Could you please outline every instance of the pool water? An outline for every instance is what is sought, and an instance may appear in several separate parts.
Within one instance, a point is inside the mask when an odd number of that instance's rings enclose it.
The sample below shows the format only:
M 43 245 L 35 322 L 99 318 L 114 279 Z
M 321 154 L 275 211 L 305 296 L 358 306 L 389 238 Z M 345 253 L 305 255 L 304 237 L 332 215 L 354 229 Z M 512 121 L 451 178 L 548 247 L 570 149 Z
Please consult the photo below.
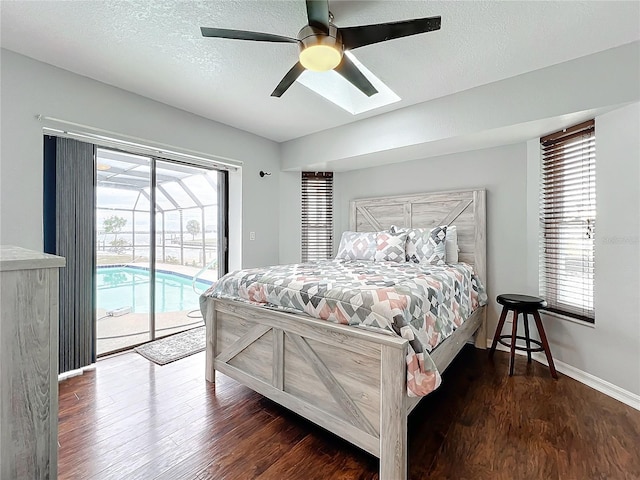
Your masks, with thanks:
M 123 307 L 131 307 L 131 311 L 135 313 L 149 313 L 150 271 L 146 269 L 123 266 L 121 267 L 98 267 L 96 274 L 97 308 L 109 311 Z M 192 283 L 192 279 L 167 272 L 156 271 L 155 312 L 172 312 L 199 309 L 199 293 L 195 292 Z M 210 282 L 197 279 L 195 287 L 200 293 L 210 287 Z

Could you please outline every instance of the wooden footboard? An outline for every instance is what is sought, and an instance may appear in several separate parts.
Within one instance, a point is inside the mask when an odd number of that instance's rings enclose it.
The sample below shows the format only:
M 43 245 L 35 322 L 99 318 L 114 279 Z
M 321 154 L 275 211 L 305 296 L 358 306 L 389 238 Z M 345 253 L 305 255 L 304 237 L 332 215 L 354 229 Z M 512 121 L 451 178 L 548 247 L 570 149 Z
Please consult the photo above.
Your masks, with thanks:
M 219 371 L 380 458 L 380 480 L 395 480 L 407 478 L 407 416 L 419 400 L 406 396 L 406 369 L 407 341 L 397 337 L 229 301 L 207 298 L 206 303 L 206 379 L 215 382 L 215 369 Z M 437 356 L 439 367 L 444 369 L 480 325 L 482 314 L 480 310 L 447 341 L 447 347 Z
M 207 346 L 206 351 L 206 379 L 215 382 L 215 369 L 223 373 L 380 458 L 381 479 L 395 480 L 406 478 L 406 359 L 408 341 L 396 337 L 237 303 L 209 298 L 206 307 Z

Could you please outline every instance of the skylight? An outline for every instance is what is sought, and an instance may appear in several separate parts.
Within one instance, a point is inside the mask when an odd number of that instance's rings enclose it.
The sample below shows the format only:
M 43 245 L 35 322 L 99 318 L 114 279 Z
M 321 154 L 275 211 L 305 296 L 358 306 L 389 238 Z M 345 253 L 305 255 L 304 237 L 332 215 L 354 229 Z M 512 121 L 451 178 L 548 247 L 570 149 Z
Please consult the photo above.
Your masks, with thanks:
M 361 63 L 357 59 L 352 53 L 347 51 L 343 55 L 347 55 L 379 92 L 369 98 L 334 70 L 323 72 L 304 71 L 298 78 L 298 82 L 352 114 L 355 115 L 388 105 L 399 101 L 400 97 L 395 93 Z

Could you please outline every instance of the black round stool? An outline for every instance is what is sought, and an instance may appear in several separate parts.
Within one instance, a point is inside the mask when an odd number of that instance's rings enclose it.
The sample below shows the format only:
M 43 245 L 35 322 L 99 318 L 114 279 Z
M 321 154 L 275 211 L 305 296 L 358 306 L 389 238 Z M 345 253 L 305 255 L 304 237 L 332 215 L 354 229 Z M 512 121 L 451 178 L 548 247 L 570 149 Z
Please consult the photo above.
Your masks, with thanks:
M 557 379 L 558 377 L 554 364 L 547 339 L 538 310 L 546 306 L 546 301 L 539 297 L 517 294 L 505 294 L 497 296 L 497 302 L 503 306 L 502 312 L 498 323 L 489 354 L 492 357 L 498 342 L 510 348 L 510 361 L 509 376 L 513 375 L 514 367 L 515 353 L 515 349 L 527 352 L 528 363 L 531 363 L 531 353 L 534 352 L 544 351 L 546 356 L 551 374 L 553 378 Z M 530 339 L 528 318 L 528 314 L 532 314 L 535 320 L 541 341 Z M 501 335 L 508 311 L 513 311 L 512 331 L 511 335 Z M 525 330 L 525 336 L 517 336 L 517 320 L 520 313 L 522 312 Z M 520 346 L 515 344 L 517 339 L 526 341 L 526 346 Z M 510 338 L 510 344 L 504 341 L 505 338 Z M 538 347 L 531 347 L 532 343 Z

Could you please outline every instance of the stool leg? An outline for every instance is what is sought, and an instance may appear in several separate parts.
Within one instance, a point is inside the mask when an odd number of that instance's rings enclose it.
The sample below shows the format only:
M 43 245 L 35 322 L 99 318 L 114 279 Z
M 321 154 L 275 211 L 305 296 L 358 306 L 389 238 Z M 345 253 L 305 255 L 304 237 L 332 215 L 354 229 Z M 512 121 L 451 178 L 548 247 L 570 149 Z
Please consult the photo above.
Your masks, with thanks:
M 551 374 L 554 379 L 557 379 L 558 377 L 552 357 L 547 339 L 539 313 L 537 310 L 533 310 L 533 314 L 539 333 L 543 347 L 549 366 Z
M 509 376 L 512 376 L 514 371 L 516 338 L 517 330 L 518 311 L 514 309 L 513 314 L 512 331 L 510 351 L 510 361 Z
M 532 359 L 531 358 L 531 347 L 530 336 L 528 320 L 528 314 L 527 312 L 523 312 L 523 316 L 525 332 L 526 343 L 527 351 L 528 363 L 530 364 Z
M 503 307 L 501 314 L 494 336 L 491 348 L 489 352 L 489 357 L 492 357 L 496 348 L 499 339 L 505 322 L 508 311 L 507 308 Z

